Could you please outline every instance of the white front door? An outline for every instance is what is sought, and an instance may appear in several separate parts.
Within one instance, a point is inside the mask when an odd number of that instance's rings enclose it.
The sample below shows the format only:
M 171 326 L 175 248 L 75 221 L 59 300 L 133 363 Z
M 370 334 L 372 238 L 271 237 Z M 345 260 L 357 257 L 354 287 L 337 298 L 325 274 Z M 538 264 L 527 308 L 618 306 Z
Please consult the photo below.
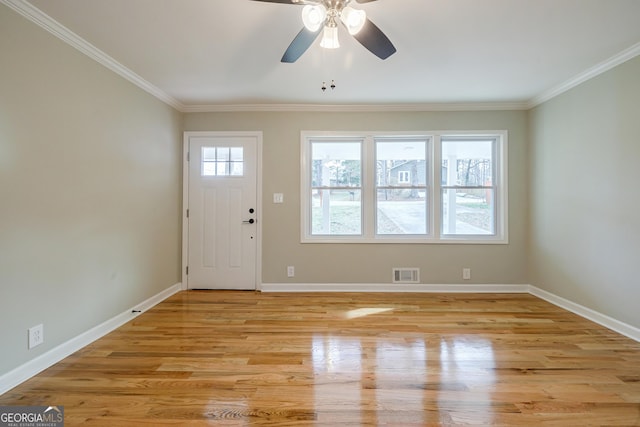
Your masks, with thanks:
M 188 228 L 186 235 L 187 241 L 186 272 L 187 289 L 234 289 L 253 290 L 257 288 L 258 207 L 257 186 L 258 156 L 261 134 L 255 133 L 185 132 L 185 142 L 188 153 L 188 179 L 187 217 L 185 223 Z

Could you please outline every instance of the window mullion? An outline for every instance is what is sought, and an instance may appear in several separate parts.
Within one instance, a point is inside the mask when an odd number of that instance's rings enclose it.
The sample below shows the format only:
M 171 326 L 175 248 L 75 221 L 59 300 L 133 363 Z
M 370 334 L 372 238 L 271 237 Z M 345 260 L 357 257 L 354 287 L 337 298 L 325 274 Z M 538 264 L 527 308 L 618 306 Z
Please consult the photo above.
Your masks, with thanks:
M 362 144 L 362 156 L 363 160 L 362 165 L 363 193 L 362 191 L 363 229 L 364 236 L 367 240 L 373 238 L 375 233 L 375 196 L 376 192 L 375 183 L 375 145 L 373 136 L 364 136 Z
M 437 134 L 433 136 L 431 150 L 431 171 L 432 193 L 430 199 L 429 211 L 431 219 L 431 234 L 435 239 L 440 239 L 442 227 L 442 210 L 440 207 L 442 203 L 441 178 L 442 174 L 442 157 L 441 136 Z
M 301 204 L 301 214 L 302 218 L 301 225 L 301 234 L 303 243 L 311 236 L 311 225 L 312 221 L 311 216 L 311 189 L 312 185 L 311 174 L 312 169 L 311 160 L 311 139 L 302 132 L 301 139 L 301 161 L 300 168 L 301 174 L 300 178 L 301 184 L 301 192 L 300 196 Z

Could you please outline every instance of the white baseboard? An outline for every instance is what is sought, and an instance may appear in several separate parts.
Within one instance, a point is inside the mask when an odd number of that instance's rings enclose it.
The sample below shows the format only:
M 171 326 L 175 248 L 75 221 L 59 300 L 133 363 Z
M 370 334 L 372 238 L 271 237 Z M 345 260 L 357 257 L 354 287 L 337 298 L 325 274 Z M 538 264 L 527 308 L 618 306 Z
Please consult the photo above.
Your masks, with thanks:
M 537 297 L 547 301 L 559 307 L 599 324 L 634 340 L 640 342 L 640 329 L 625 323 L 586 307 L 541 289 L 535 286 L 529 285 L 529 293 Z
M 525 293 L 529 292 L 529 285 L 515 285 L 499 284 L 495 285 L 479 284 L 474 285 L 468 284 L 400 284 L 396 283 L 392 284 L 384 283 L 262 283 L 261 288 L 261 292 L 398 292 L 407 293 L 411 292 L 422 293 Z
M 146 311 L 182 289 L 181 283 L 177 283 L 144 301 L 95 327 L 65 342 L 37 357 L 5 374 L 0 377 L 0 395 L 1 395 L 23 382 L 105 335 L 116 329 L 140 314 L 142 312 Z
M 379 283 L 369 284 L 359 283 L 343 284 L 321 283 L 261 283 L 261 292 L 409 292 L 426 293 L 430 292 L 449 293 L 528 293 L 551 303 L 555 305 L 610 329 L 634 340 L 640 342 L 640 329 L 541 289 L 532 285 L 482 284 L 445 284 L 441 285 L 433 284 L 391 284 Z

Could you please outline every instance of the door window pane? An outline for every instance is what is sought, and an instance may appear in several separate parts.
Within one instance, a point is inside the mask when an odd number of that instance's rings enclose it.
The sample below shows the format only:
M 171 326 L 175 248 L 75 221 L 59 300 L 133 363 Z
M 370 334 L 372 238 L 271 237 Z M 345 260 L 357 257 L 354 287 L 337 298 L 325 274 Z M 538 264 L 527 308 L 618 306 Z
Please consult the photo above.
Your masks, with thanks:
M 243 147 L 230 147 L 230 156 L 229 160 L 230 170 L 230 175 L 235 176 L 242 176 L 243 174 L 244 159 L 243 156 Z
M 202 165 L 201 170 L 202 176 L 242 176 L 244 169 L 243 147 L 202 147 Z

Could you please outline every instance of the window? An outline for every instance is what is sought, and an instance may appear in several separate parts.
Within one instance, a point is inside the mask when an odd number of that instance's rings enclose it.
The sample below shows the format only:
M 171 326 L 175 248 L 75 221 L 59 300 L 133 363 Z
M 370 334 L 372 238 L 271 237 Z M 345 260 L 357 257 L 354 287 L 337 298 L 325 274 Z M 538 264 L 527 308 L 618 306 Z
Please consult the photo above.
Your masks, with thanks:
M 243 147 L 202 147 L 202 159 L 201 176 L 243 176 L 243 167 L 244 163 L 243 154 Z
M 494 132 L 424 133 L 365 134 L 355 133 L 340 134 L 317 132 L 302 132 L 301 186 L 302 214 L 302 242 L 327 242 L 384 243 L 395 242 L 420 243 L 507 243 L 507 185 L 506 178 L 507 131 Z
M 441 186 L 442 234 L 448 236 L 466 235 L 470 236 L 485 235 L 489 236 L 494 234 L 496 229 L 495 200 L 495 188 L 493 184 L 493 170 L 496 140 L 479 138 L 447 138 L 443 137 L 441 141 L 442 150 L 441 155 L 442 186 Z
M 427 152 L 428 140 L 424 138 L 374 138 L 376 171 L 377 178 L 376 195 L 376 220 L 375 235 L 427 235 L 427 199 L 428 195 L 427 182 Z
M 315 141 L 311 147 L 311 184 L 310 193 L 311 215 L 311 234 L 318 236 L 362 235 L 361 182 L 362 168 L 361 155 L 361 142 L 344 139 L 331 141 Z

